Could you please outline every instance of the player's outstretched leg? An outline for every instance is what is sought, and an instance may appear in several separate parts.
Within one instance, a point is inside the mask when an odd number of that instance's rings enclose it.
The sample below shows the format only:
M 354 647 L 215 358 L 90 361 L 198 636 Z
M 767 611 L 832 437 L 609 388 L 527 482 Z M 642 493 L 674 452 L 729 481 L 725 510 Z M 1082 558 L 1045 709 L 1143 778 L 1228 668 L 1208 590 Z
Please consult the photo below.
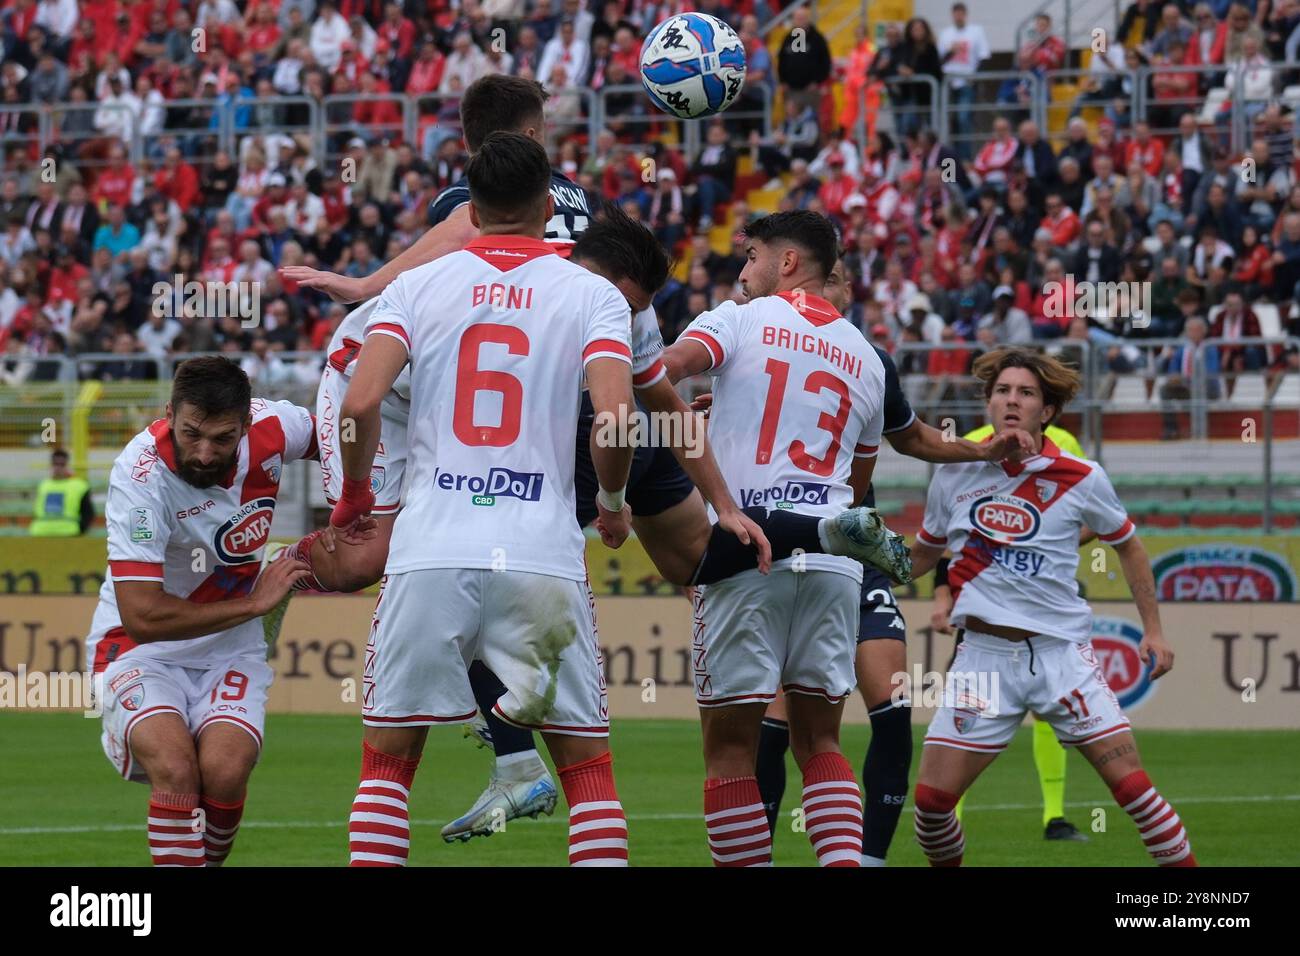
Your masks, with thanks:
M 872 550 L 864 541 L 863 527 L 873 509 L 863 508 L 850 509 L 837 516 L 826 518 L 797 514 L 791 511 L 753 507 L 743 509 L 744 513 L 760 526 L 771 543 L 773 561 L 790 557 L 796 553 L 823 553 L 850 557 L 865 563 Z M 714 526 L 705 551 L 691 580 L 673 582 L 681 584 L 704 584 L 715 583 L 757 566 L 757 552 L 721 527 Z
M 787 706 L 790 720 L 792 752 L 801 769 L 803 778 L 802 803 L 805 828 L 821 867 L 859 867 L 863 835 L 861 794 L 853 769 L 839 748 L 839 730 L 844 703 L 843 699 L 833 703 L 826 698 L 810 693 L 792 693 L 787 685 Z
M 397 867 L 407 865 L 410 846 L 409 801 L 411 789 L 428 728 L 409 728 L 386 730 L 366 729 L 360 780 L 349 819 L 349 865 L 355 867 Z
M 628 838 L 626 818 L 617 793 L 612 768 L 612 756 L 604 739 L 592 739 L 553 734 L 544 734 L 569 806 L 569 862 L 571 866 L 624 867 L 628 865 Z
M 488 785 L 469 810 L 443 827 L 441 833 L 446 842 L 467 841 L 474 836 L 488 836 L 500 829 L 503 823 L 526 816 L 535 817 L 540 813 L 553 814 L 558 796 L 554 781 L 536 749 L 532 731 L 503 722 L 494 712 L 493 706 L 505 691 L 505 687 L 494 673 L 480 661 L 474 661 L 469 668 L 469 680 L 479 712 L 484 715 L 495 756 L 495 766 Z
M 770 831 L 774 841 L 777 822 L 786 785 L 786 758 L 790 737 L 783 697 L 779 696 L 765 711 L 760 730 L 756 768 L 756 779 Z
M 1043 813 L 1044 839 L 1063 841 L 1088 842 L 1088 838 L 1065 818 L 1064 805 L 1066 763 L 1066 752 L 1049 723 L 1036 719 L 1033 724 L 1033 752 L 1035 768 L 1038 774 L 1044 807 Z
M 1197 866 L 1186 831 L 1173 807 L 1161 796 L 1143 769 L 1132 733 L 1127 731 L 1079 746 L 1080 751 L 1097 770 L 1119 805 L 1134 821 L 1148 853 L 1158 865 L 1169 867 L 1193 867 Z

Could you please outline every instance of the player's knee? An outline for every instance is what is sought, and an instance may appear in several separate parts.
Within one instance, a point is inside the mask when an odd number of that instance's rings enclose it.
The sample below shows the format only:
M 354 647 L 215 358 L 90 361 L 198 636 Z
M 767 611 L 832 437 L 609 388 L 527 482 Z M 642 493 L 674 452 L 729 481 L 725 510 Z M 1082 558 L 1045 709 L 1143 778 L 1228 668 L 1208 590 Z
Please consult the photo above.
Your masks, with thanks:
M 247 784 L 256 760 L 256 752 L 249 754 L 240 752 L 232 753 L 227 752 L 204 760 L 200 768 L 201 792 L 205 795 L 216 800 L 235 802 L 243 798 L 247 788 Z
M 177 753 L 163 753 L 152 757 L 146 764 L 146 771 L 152 788 L 158 791 L 183 794 L 196 793 L 200 791 L 200 774 L 198 764 L 193 754 Z

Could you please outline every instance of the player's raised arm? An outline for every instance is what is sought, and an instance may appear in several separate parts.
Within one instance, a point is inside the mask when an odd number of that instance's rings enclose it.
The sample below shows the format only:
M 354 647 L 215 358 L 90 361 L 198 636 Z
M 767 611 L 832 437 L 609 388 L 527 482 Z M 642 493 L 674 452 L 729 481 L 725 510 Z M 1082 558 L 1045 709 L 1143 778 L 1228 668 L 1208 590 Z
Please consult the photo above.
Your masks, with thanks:
M 900 453 L 925 461 L 939 464 L 980 461 L 1000 461 L 1009 457 L 1033 454 L 1033 440 L 1023 429 L 1005 429 L 986 442 L 979 443 L 955 436 L 948 436 L 940 430 L 915 418 L 910 425 L 902 431 L 886 434 L 891 446 Z
M 462 249 L 466 243 L 479 235 L 479 231 L 470 221 L 467 205 L 461 205 L 444 220 L 431 228 L 399 255 L 372 274 L 362 278 L 354 278 L 303 266 L 288 266 L 279 270 L 282 276 L 305 287 L 317 289 L 326 293 L 335 301 L 348 303 L 364 301 L 382 293 L 389 284 L 405 271 L 427 263 L 451 252 Z
M 400 283 L 385 292 L 367 326 L 367 335 L 340 412 L 340 428 L 345 430 L 341 448 L 344 480 L 341 494 L 329 521 L 335 528 L 352 528 L 358 520 L 369 513 L 374 501 L 370 486 L 370 475 L 379 441 L 381 423 L 380 406 L 410 357 L 411 325 L 403 288 Z M 347 437 L 347 430 L 351 430 L 351 441 Z

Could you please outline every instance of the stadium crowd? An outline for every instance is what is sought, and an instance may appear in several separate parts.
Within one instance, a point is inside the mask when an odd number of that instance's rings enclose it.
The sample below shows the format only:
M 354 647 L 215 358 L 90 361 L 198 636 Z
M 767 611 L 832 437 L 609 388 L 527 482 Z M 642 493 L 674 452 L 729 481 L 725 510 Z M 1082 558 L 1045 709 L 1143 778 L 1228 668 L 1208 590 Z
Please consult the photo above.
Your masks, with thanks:
M 839 224 L 854 286 L 853 323 L 882 348 L 924 341 L 959 348 L 902 356 L 902 372 L 962 376 L 980 352 L 1004 343 L 1090 341 L 1113 372 L 1132 371 L 1156 356 L 1133 346 L 1143 336 L 1186 339 L 1155 357 L 1165 374 L 1187 373 L 1201 339 L 1259 336 L 1258 304 L 1277 305 L 1282 334 L 1300 335 L 1300 199 L 1300 134 L 1280 91 L 1299 80 L 1300 0 L 1178 3 L 1132 2 L 1106 52 L 1092 55 L 1062 143 L 1032 121 L 1026 82 L 985 83 L 1001 109 L 976 112 L 977 74 L 992 56 L 983 30 L 960 2 L 938 30 L 920 17 L 888 30 L 879 49 L 862 26 L 851 54 L 837 62 L 806 6 L 793 12 L 774 57 L 759 30 L 782 6 L 765 0 L 591 0 L 337 0 L 4 0 L 0 5 L 0 382 L 12 384 L 56 376 L 49 355 L 114 354 L 81 369 L 83 377 L 142 379 L 158 375 L 158 355 L 209 350 L 238 352 L 259 386 L 318 377 L 315 365 L 280 361 L 277 352 L 321 350 L 349 307 L 279 277 L 281 266 L 305 264 L 358 277 L 370 274 L 424 231 L 428 201 L 460 177 L 465 157 L 455 114 L 459 91 L 488 71 L 531 76 L 549 87 L 554 164 L 584 187 L 646 222 L 687 268 L 655 300 L 666 342 L 722 299 L 740 299 L 741 246 L 721 255 L 710 248 L 709 229 L 753 215 L 747 197 L 753 189 L 779 190 L 779 209 L 818 209 Z M 666 122 L 637 91 L 608 93 L 604 128 L 588 136 L 583 92 L 637 83 L 641 37 L 663 17 L 687 8 L 732 22 L 748 51 L 747 85 L 730 114 L 706 124 L 695 158 L 652 138 Z M 1150 283 L 1150 316 L 1059 315 L 1046 285 L 1066 281 Z M 260 282 L 260 323 L 186 315 L 184 282 Z M 1041 15 L 1012 62 L 1031 75 L 1073 64 L 1077 56 Z M 1233 156 L 1213 87 L 1234 88 L 1238 73 L 1247 92 L 1248 148 Z M 1222 348 L 1215 369 L 1300 368 L 1300 355 L 1281 346 Z M 931 89 L 908 79 L 950 77 L 952 110 L 939 131 L 928 127 Z M 323 100 L 332 94 L 423 95 L 414 140 L 392 99 Z M 1133 67 L 1154 66 L 1146 118 L 1131 114 Z M 303 97 L 322 105 L 327 132 L 323 155 L 308 131 Z M 785 114 L 768 136 L 757 118 L 767 97 L 779 94 Z M 1178 64 L 1222 66 L 1222 73 L 1160 73 Z M 153 289 L 180 282 L 164 302 Z

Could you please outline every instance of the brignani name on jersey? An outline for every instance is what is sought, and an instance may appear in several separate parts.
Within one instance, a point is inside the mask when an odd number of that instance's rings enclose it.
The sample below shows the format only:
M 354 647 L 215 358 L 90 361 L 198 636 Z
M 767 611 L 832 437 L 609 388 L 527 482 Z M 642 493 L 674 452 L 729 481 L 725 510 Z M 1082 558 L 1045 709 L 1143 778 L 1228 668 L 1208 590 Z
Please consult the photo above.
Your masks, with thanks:
M 765 326 L 762 330 L 762 344 L 780 348 L 813 354 L 842 369 L 852 376 L 861 376 L 863 362 L 860 358 L 830 343 L 825 339 L 812 333 L 800 333 L 790 329 Z

